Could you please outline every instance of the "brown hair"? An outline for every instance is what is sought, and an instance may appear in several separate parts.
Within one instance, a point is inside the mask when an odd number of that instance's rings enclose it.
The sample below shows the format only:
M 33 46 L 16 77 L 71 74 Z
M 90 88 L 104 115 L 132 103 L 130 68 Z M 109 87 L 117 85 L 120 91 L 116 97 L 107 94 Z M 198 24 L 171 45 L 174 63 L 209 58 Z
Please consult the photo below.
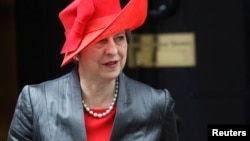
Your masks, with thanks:
M 132 38 L 132 32 L 130 30 L 126 30 L 125 32 L 126 38 L 128 44 L 131 42 Z

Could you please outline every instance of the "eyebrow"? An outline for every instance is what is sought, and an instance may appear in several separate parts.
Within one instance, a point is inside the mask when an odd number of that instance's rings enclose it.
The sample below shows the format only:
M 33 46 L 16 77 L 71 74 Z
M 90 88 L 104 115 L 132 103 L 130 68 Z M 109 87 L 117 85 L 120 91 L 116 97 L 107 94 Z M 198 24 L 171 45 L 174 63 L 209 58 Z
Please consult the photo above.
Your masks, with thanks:
M 121 31 L 123 32 L 120 32 L 114 35 L 125 34 L 125 31 Z

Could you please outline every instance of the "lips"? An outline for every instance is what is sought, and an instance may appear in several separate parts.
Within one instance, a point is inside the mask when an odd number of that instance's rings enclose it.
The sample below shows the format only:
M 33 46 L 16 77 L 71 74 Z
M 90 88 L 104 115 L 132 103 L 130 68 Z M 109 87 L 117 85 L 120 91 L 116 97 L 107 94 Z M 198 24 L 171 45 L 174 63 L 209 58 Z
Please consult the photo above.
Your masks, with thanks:
M 109 61 L 103 64 L 105 65 L 105 66 L 110 68 L 114 68 L 118 65 L 118 61 Z

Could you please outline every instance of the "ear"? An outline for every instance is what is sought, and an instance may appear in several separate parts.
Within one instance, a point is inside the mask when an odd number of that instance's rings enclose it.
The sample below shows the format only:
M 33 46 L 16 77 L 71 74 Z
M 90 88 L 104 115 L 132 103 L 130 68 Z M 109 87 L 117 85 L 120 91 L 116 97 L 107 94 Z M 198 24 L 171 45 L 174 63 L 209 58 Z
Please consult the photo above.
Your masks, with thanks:
M 79 55 L 78 54 L 74 56 L 73 59 L 73 60 L 78 62 L 79 60 Z

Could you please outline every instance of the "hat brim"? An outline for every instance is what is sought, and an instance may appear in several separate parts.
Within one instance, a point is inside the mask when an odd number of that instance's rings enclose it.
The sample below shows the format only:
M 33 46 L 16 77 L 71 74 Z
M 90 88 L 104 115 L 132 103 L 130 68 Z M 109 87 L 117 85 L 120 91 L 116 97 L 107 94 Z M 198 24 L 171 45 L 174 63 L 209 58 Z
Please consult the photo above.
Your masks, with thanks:
M 86 34 L 85 35 L 82 40 L 79 46 L 75 51 L 71 52 L 65 53 L 63 61 L 61 65 L 61 67 L 62 67 L 71 62 L 73 57 L 85 48 L 94 45 L 94 44 L 102 39 L 112 35 L 113 34 L 126 30 L 130 30 L 131 31 L 135 29 L 143 24 L 146 18 L 147 12 L 147 0 L 130 0 L 128 3 L 118 14 L 102 18 L 103 19 L 91 23 L 93 27 L 97 24 L 104 24 L 105 26 L 99 29 L 90 32 Z

